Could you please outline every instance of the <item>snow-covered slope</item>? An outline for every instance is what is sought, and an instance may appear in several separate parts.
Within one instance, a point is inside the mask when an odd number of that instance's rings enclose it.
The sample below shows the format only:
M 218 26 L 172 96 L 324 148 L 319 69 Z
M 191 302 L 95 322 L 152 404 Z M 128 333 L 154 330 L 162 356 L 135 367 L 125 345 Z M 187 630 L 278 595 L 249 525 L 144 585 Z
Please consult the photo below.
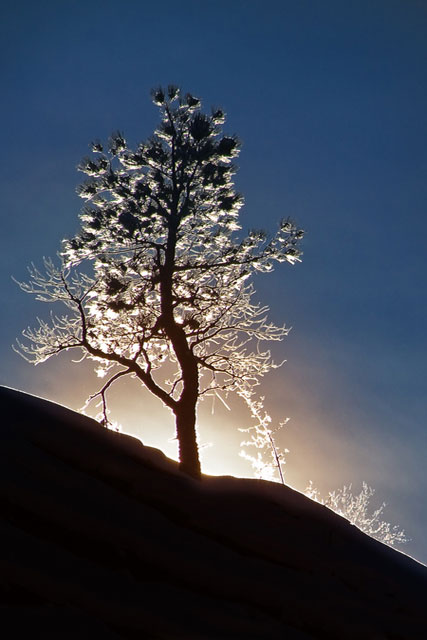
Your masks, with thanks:
M 200 482 L 181 476 L 176 463 L 130 436 L 106 430 L 95 421 L 47 401 L 3 387 L 0 391 L 1 431 L 0 463 L 1 529 L 0 564 L 0 607 L 2 626 L 12 625 L 14 639 L 26 634 L 47 639 L 116 639 L 120 638 L 204 640 L 335 639 L 410 640 L 427 638 L 427 567 L 367 537 L 336 514 L 287 487 L 263 481 L 207 476 Z

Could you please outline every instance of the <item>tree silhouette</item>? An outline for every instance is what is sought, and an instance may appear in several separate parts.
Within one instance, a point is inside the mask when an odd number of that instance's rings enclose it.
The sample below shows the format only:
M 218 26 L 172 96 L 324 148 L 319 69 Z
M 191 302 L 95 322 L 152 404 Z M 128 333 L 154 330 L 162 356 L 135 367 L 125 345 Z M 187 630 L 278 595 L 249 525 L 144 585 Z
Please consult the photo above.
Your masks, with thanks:
M 109 376 L 99 392 L 104 403 L 104 421 L 108 421 L 104 394 L 115 381 L 126 375 L 134 376 L 175 414 L 181 470 L 195 478 L 201 476 L 196 434 L 196 408 L 201 395 L 233 391 L 247 392 L 275 365 L 267 348 L 261 348 L 262 341 L 281 340 L 288 331 L 267 321 L 268 308 L 252 302 L 254 290 L 248 279 L 257 271 L 270 272 L 275 261 L 295 263 L 300 255 L 297 245 L 303 233 L 289 220 L 283 220 L 275 236 L 269 239 L 261 231 L 252 231 L 240 241 L 236 236 L 242 197 L 234 191 L 232 178 L 235 168 L 232 163 L 240 147 L 236 137 L 222 134 L 224 112 L 218 108 L 209 115 L 202 113 L 199 100 L 189 94 L 183 96 L 177 87 L 152 91 L 153 100 L 160 110 L 162 122 L 152 137 L 132 151 L 121 133 L 113 133 L 106 150 L 100 142 L 92 143 L 93 156 L 84 159 L 78 168 L 89 177 L 77 190 L 86 203 L 80 215 L 81 228 L 75 237 L 63 241 L 58 268 L 51 259 L 46 260 L 44 273 L 31 266 L 30 281 L 19 286 L 42 301 L 66 305 L 66 315 L 51 314 L 49 322 L 39 320 L 38 328 L 25 330 L 26 343 L 18 342 L 19 353 L 35 364 L 68 349 L 79 349 L 83 357 L 96 361 L 99 374 Z

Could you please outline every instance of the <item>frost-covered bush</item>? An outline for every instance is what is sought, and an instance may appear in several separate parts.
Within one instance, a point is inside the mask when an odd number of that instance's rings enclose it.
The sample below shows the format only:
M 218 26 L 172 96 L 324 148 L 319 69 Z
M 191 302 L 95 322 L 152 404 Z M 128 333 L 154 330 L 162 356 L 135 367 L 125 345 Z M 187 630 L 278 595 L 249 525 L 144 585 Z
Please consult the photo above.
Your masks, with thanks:
M 408 542 L 405 532 L 397 526 L 393 526 L 381 519 L 386 505 L 384 501 L 379 508 L 372 510 L 370 501 L 376 491 L 363 481 L 361 493 L 355 495 L 352 492 L 352 485 L 346 486 L 339 490 L 329 492 L 327 498 L 323 499 L 311 480 L 304 494 L 310 498 L 328 507 L 338 514 L 341 515 L 362 531 L 372 537 L 390 546 L 401 544 Z

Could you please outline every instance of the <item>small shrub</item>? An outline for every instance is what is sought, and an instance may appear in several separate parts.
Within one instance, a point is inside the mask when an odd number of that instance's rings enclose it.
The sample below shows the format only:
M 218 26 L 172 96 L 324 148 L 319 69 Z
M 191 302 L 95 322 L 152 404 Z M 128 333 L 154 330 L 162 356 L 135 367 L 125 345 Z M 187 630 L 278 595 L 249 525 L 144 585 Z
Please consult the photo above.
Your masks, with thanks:
M 327 498 L 323 499 L 311 480 L 305 492 L 306 496 L 328 507 L 332 510 L 346 519 L 365 533 L 381 542 L 393 547 L 399 544 L 403 544 L 409 541 L 404 531 L 397 526 L 393 526 L 382 519 L 382 514 L 387 504 L 382 503 L 380 507 L 372 511 L 370 504 L 371 499 L 376 491 L 363 481 L 361 492 L 356 495 L 352 493 L 352 485 L 346 486 L 339 490 L 329 492 Z

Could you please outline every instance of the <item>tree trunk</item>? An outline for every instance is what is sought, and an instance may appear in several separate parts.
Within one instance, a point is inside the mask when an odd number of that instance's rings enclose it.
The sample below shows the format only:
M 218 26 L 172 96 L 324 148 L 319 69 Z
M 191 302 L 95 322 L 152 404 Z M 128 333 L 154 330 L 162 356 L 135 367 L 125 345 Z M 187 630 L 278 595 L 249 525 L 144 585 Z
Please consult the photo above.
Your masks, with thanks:
M 190 476 L 196 479 L 200 479 L 201 475 L 201 470 L 199 458 L 196 431 L 196 406 L 191 403 L 180 405 L 175 412 L 176 422 L 176 427 L 179 449 L 179 460 L 180 470 Z

